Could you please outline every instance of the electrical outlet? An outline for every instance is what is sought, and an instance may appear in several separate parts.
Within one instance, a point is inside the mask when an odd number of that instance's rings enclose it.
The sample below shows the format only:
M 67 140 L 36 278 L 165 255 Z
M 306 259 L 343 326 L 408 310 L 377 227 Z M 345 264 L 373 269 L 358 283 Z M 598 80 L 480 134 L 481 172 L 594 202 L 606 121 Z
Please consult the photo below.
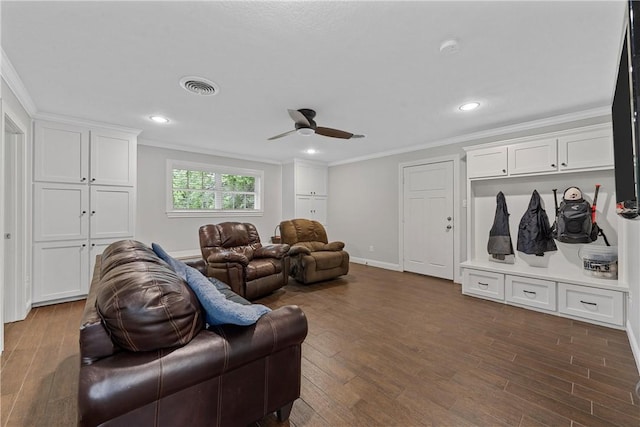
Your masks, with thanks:
M 375 246 L 371 245 L 369 247 L 369 252 L 374 252 L 374 247 Z

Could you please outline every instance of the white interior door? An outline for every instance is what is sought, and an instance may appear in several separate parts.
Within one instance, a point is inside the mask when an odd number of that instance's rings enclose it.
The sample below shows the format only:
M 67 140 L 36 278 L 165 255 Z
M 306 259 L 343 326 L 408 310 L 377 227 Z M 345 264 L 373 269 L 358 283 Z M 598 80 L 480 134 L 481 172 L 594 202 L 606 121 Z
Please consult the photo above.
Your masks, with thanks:
M 4 282 L 5 286 L 4 299 L 4 322 L 9 322 L 14 320 L 15 314 L 15 258 L 15 252 L 13 246 L 16 237 L 15 216 L 16 197 L 15 190 L 15 171 L 14 152 L 15 154 L 14 137 L 10 132 L 5 131 L 4 138 L 5 143 L 4 148 L 4 214 L 4 234 L 3 238 L 4 250 Z
M 452 280 L 454 272 L 454 258 L 453 249 L 454 245 L 453 220 L 453 161 L 435 163 L 408 167 L 403 168 L 403 210 L 404 214 L 403 229 L 403 270 Z

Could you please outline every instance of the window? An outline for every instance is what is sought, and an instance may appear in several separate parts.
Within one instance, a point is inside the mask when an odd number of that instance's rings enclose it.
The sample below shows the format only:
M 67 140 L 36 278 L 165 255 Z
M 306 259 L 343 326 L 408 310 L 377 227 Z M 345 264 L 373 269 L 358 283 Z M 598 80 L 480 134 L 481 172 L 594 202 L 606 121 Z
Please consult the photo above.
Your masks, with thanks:
M 168 192 L 167 197 L 167 213 L 169 217 L 202 216 L 253 216 L 262 215 L 262 191 L 263 171 L 225 167 L 221 166 L 167 160 L 167 169 Z

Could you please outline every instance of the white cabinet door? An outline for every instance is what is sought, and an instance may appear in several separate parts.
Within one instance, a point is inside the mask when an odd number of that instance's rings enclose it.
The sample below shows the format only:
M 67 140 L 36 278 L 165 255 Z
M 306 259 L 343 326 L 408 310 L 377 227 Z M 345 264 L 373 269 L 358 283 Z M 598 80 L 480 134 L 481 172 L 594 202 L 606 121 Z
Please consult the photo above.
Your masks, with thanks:
M 89 269 L 89 273 L 90 283 L 93 276 L 96 262 L 96 257 L 102 254 L 105 249 L 111 244 L 122 239 L 100 239 L 98 240 L 91 240 L 89 247 L 89 260 L 90 264 Z
M 295 214 L 296 218 L 304 218 L 317 221 L 326 226 L 326 209 L 327 197 L 301 196 L 296 196 L 295 207 Z
M 36 183 L 34 187 L 34 241 L 73 240 L 86 239 L 88 235 L 89 201 L 88 186 L 79 184 Z
M 515 144 L 508 146 L 508 169 L 509 175 L 532 173 L 549 172 L 557 170 L 557 140 L 554 138 L 545 139 Z
M 328 194 L 327 187 L 328 187 L 327 182 L 328 171 L 327 166 L 299 162 L 295 162 L 295 190 L 296 194 L 307 195 L 320 195 L 324 196 Z
M 467 154 L 467 170 L 468 178 L 477 178 L 499 176 L 507 176 L 507 147 L 503 146 L 498 147 L 493 147 L 469 151 Z
M 88 179 L 88 165 L 89 131 L 85 128 L 63 124 L 36 121 L 35 126 L 34 149 L 34 180 L 71 183 L 86 183 Z
M 584 132 L 558 138 L 558 152 L 559 170 L 565 170 L 582 169 L 613 166 L 613 142 L 611 129 L 608 128 L 595 131 Z
M 135 183 L 136 159 L 136 137 L 128 134 L 106 131 L 97 131 L 91 130 L 91 162 L 90 181 L 92 184 L 109 185 L 133 186 Z
M 101 238 L 105 238 L 128 237 L 133 236 L 134 231 L 135 213 L 135 192 L 133 188 L 123 187 L 113 187 L 93 186 L 91 189 L 91 197 L 90 226 L 92 239 Z
M 87 294 L 89 284 L 88 263 L 89 249 L 86 241 L 65 241 L 57 242 L 35 243 L 34 248 L 34 271 L 33 284 L 34 288 L 33 301 L 35 303 L 79 296 Z

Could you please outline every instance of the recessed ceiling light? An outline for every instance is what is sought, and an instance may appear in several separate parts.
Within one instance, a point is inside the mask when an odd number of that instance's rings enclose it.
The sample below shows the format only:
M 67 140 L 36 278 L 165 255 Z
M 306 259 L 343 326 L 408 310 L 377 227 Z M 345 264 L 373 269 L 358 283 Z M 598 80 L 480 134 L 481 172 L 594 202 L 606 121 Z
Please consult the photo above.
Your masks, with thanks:
M 481 103 L 477 102 L 470 102 L 462 105 L 458 108 L 462 111 L 470 111 L 475 109 L 479 107 Z
M 315 149 L 311 148 L 308 149 L 304 151 L 308 154 L 315 154 L 318 152 Z
M 157 115 L 153 115 L 149 117 L 150 119 L 151 120 L 157 123 L 164 124 L 169 123 L 169 119 L 165 117 Z

